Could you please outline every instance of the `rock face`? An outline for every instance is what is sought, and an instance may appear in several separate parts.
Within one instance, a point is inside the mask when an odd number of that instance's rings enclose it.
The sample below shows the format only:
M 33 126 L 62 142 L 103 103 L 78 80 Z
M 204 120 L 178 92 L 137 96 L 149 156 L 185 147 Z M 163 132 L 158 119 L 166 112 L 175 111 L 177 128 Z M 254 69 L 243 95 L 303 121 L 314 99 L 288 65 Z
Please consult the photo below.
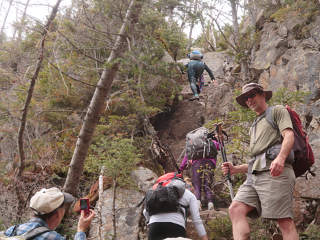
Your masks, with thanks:
M 139 222 L 141 217 L 142 207 L 136 207 L 139 202 L 144 198 L 144 194 L 134 190 L 121 189 L 117 189 L 116 206 L 116 216 L 117 238 L 123 240 L 128 239 L 128 236 L 132 236 L 132 239 L 137 239 L 139 232 Z M 102 227 L 103 239 L 111 239 L 113 232 L 112 204 L 112 189 L 109 189 L 103 192 L 103 199 L 101 215 L 102 217 Z M 96 217 L 93 221 L 91 226 L 90 233 L 90 239 L 98 239 L 98 218 Z
M 116 214 L 117 239 L 121 240 L 127 240 L 129 235 L 131 239 L 138 239 L 139 234 L 140 230 L 140 223 L 142 216 L 143 205 L 137 206 L 143 199 L 145 194 L 143 193 L 150 188 L 157 178 L 157 176 L 150 170 L 145 168 L 139 167 L 138 169 L 132 172 L 132 177 L 142 192 L 137 190 L 131 190 L 118 188 L 116 192 L 116 204 L 115 202 Z M 113 232 L 112 202 L 113 190 L 109 189 L 103 192 L 102 209 L 101 213 L 102 219 L 102 227 L 103 239 L 111 239 Z M 90 239 L 98 239 L 98 218 L 96 217 L 93 221 L 91 226 L 90 233 Z M 98 213 L 97 209 L 94 210 Z

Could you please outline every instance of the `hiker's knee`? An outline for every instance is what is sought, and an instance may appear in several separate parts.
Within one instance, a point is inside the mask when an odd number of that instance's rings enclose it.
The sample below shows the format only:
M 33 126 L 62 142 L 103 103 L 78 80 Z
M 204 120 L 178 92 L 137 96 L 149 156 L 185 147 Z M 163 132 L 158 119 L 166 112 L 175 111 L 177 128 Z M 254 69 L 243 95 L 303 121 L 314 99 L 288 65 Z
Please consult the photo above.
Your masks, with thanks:
M 246 216 L 249 210 L 249 206 L 241 202 L 235 201 L 233 201 L 230 206 L 229 209 L 229 214 L 231 219 L 238 218 L 238 217 L 242 217 Z

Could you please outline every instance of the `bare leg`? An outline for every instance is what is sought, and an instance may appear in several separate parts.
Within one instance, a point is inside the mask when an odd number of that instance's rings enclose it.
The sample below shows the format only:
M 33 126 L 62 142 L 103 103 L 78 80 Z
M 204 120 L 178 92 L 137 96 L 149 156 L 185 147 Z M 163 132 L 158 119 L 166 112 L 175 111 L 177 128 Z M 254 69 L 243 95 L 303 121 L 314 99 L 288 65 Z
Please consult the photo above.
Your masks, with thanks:
M 241 202 L 235 201 L 233 201 L 229 208 L 229 213 L 232 224 L 233 234 L 234 240 L 245 240 L 249 239 L 250 233 L 250 228 L 246 217 L 248 213 L 249 212 L 254 209 L 254 208 Z
M 295 225 L 294 221 L 290 218 L 281 218 L 283 219 L 278 219 L 278 223 L 283 236 L 283 240 L 299 240 L 299 238 Z

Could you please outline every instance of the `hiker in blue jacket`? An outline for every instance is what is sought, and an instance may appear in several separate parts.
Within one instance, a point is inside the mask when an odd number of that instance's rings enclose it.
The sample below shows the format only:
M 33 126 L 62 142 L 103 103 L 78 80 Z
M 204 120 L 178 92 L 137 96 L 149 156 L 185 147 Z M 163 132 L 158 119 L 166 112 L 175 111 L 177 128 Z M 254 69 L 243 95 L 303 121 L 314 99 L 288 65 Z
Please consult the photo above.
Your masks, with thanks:
M 4 233 L 5 236 L 16 236 L 24 234 L 31 234 L 36 233 L 37 235 L 31 239 L 38 240 L 65 240 L 66 238 L 62 236 L 54 230 L 59 226 L 65 214 L 67 208 L 74 200 L 73 195 L 63 192 L 57 188 L 54 187 L 49 189 L 42 189 L 33 196 L 30 201 L 30 207 L 34 212 L 34 217 L 30 219 L 27 223 L 22 224 L 13 226 L 6 230 Z M 81 211 L 81 215 L 78 223 L 77 232 L 74 237 L 75 240 L 84 240 L 87 238 L 85 233 L 89 227 L 93 218 L 95 215 L 94 211 L 90 210 L 90 212 L 86 217 L 83 211 Z
M 188 100 L 192 101 L 195 100 L 199 100 L 199 95 L 202 89 L 203 83 L 204 85 L 203 74 L 203 73 L 205 69 L 208 73 L 210 77 L 212 82 L 215 80 L 214 76 L 212 72 L 208 66 L 202 61 L 203 57 L 202 53 L 199 51 L 193 51 L 188 55 L 191 61 L 187 64 L 186 64 L 189 83 L 190 83 L 190 87 L 193 93 L 193 97 Z

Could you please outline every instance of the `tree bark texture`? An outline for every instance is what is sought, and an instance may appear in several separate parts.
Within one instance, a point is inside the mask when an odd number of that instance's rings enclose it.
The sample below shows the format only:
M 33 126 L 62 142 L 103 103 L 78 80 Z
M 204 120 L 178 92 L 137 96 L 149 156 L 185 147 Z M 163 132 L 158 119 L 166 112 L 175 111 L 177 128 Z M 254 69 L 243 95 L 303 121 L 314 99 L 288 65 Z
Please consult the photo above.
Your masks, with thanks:
M 113 48 L 107 61 L 105 69 L 103 71 L 89 106 L 77 140 L 76 145 L 69 168 L 67 178 L 64 187 L 65 191 L 75 195 L 78 188 L 79 180 L 80 176 L 82 175 L 84 163 L 96 126 L 100 119 L 100 115 L 104 108 L 106 98 L 108 94 L 116 74 L 119 68 L 119 63 L 118 58 L 120 58 L 127 48 L 126 44 L 127 44 L 125 36 L 130 21 L 131 31 L 132 31 L 134 24 L 138 21 L 138 17 L 142 6 L 142 0 L 131 0 L 125 16 L 124 20 Z
M 49 18 L 41 34 L 40 51 L 33 76 L 32 76 L 30 84 L 25 102 L 23 110 L 18 134 L 18 141 L 19 157 L 20 159 L 17 174 L 17 176 L 20 176 L 24 168 L 25 155 L 24 150 L 23 141 L 23 137 L 27 119 L 28 108 L 30 104 L 32 97 L 34 89 L 35 84 L 39 74 L 44 56 L 44 46 L 45 42 L 49 29 L 50 26 L 56 16 L 60 2 L 63 0 L 58 0 L 53 8 Z

